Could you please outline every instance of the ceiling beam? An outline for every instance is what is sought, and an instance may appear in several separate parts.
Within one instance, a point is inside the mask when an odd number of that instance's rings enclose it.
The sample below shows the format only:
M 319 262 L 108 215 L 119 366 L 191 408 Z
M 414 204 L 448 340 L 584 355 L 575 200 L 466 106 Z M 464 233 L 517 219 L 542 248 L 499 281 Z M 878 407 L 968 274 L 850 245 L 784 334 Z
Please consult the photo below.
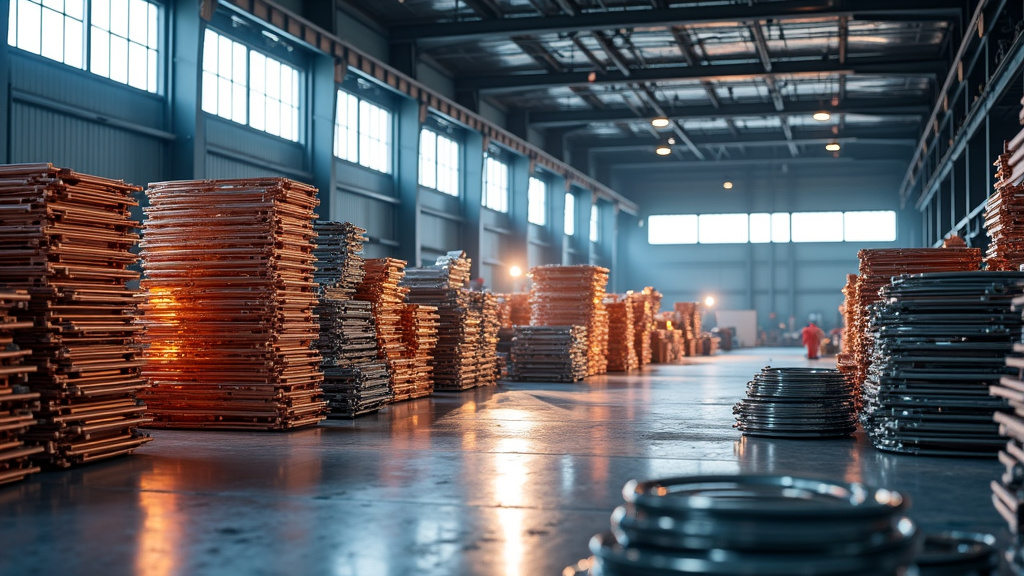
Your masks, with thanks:
M 588 72 L 509 74 L 460 78 L 456 80 L 456 90 L 491 92 L 516 91 L 575 85 L 612 85 L 633 82 L 724 81 L 748 80 L 768 76 L 761 65 L 748 63 L 696 66 L 672 66 L 630 70 L 630 76 L 624 75 L 621 71 L 611 70 L 597 76 L 593 82 L 588 81 Z M 905 57 L 901 59 L 891 58 L 849 59 L 844 66 L 833 60 L 824 61 L 819 59 L 774 62 L 771 74 L 778 76 L 800 75 L 811 76 L 842 73 L 878 75 L 921 76 L 934 76 L 945 70 L 945 63 L 940 60 Z
M 670 119 L 680 120 L 693 119 L 730 119 L 756 117 L 809 115 L 821 110 L 827 110 L 832 113 L 856 114 L 885 117 L 923 117 L 930 112 L 930 103 L 927 99 L 859 100 L 844 100 L 834 107 L 814 101 L 790 101 L 786 110 L 779 114 L 771 104 L 723 104 L 719 107 L 709 106 L 682 106 L 674 109 L 666 107 L 664 111 Z M 529 112 L 529 121 L 532 126 L 546 128 L 550 127 L 578 125 L 596 122 L 612 122 L 636 120 L 636 112 L 625 108 L 598 110 L 533 111 Z M 658 114 L 652 110 L 651 118 Z
M 672 131 L 699 160 L 704 160 L 705 156 L 684 131 L 677 121 L 671 121 L 670 124 Z M 665 115 L 664 111 L 659 104 L 656 96 L 649 86 L 641 85 L 638 88 L 639 93 L 645 96 L 650 106 L 660 115 Z
M 390 41 L 443 41 L 464 42 L 468 40 L 517 35 L 529 35 L 641 27 L 666 27 L 717 22 L 734 22 L 771 19 L 778 20 L 849 16 L 868 13 L 882 17 L 917 15 L 955 19 L 959 17 L 963 4 L 962 0 L 783 0 L 775 2 L 757 3 L 741 8 L 731 5 L 709 6 L 691 6 L 658 9 L 590 12 L 557 16 L 505 18 L 497 20 L 425 23 L 421 22 L 391 27 Z M 567 6 L 565 0 L 555 0 L 564 11 Z

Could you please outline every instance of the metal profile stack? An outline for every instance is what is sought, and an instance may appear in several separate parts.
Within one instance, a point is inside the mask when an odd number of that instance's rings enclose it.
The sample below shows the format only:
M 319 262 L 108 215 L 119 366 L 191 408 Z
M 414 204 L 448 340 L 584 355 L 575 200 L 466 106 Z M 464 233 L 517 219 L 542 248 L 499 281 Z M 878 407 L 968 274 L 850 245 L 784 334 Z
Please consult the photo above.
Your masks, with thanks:
M 635 324 L 633 316 L 633 300 L 630 294 L 623 298 L 604 303 L 608 314 L 609 337 L 608 341 L 607 362 L 609 371 L 626 372 L 637 370 L 640 365 L 634 348 L 635 340 Z
M 481 312 L 473 303 L 473 297 L 465 288 L 469 281 L 471 261 L 463 251 L 453 251 L 437 259 L 435 265 L 408 269 L 402 285 L 408 288 L 407 301 L 414 304 L 422 304 L 436 307 L 438 316 L 438 342 L 433 355 L 433 374 L 435 390 L 465 390 L 479 385 L 481 328 Z
M 931 273 L 898 277 L 881 291 L 883 300 L 873 306 L 869 326 L 874 342 L 871 365 L 864 385 L 862 423 L 875 447 L 887 451 L 927 455 L 991 455 L 1003 445 L 992 415 L 1010 408 L 999 386 L 1001 376 L 1008 374 L 1005 359 L 1024 326 L 1020 312 L 1011 311 L 1011 299 L 1024 293 L 1024 272 L 961 272 L 957 273 Z
M 139 324 L 145 328 L 146 364 L 143 373 L 153 385 L 144 393 L 155 428 L 288 429 L 317 424 L 328 412 L 322 389 L 321 356 L 313 347 L 319 335 L 314 309 L 317 303 L 313 248 L 316 188 L 282 178 L 162 182 L 149 185 L 142 253 L 146 277 L 142 283 L 146 298 Z
M 319 335 L 316 345 L 323 359 L 324 382 L 322 386 L 332 417 L 350 418 L 378 410 L 390 400 L 389 378 L 386 366 L 383 361 L 377 359 L 377 338 L 371 302 L 351 299 L 365 275 L 362 253 L 365 230 L 348 222 L 316 221 L 315 228 L 317 235 L 314 253 L 316 259 L 314 276 L 318 284 L 318 304 L 315 310 L 319 320 Z
M 495 384 L 499 371 L 497 356 L 498 333 L 500 326 L 498 315 L 498 309 L 497 296 L 488 292 L 471 292 L 471 307 L 474 313 L 479 315 L 480 325 L 478 346 L 477 350 L 478 358 L 478 386 L 485 386 Z
M 607 373 L 608 317 L 603 301 L 605 296 L 609 270 L 598 266 L 584 265 L 563 266 L 557 265 L 546 265 L 532 268 L 530 272 L 533 282 L 531 289 L 531 326 L 557 326 L 580 325 L 586 326 L 588 342 L 588 375 Z
M 438 340 L 439 315 L 436 307 L 419 304 L 405 304 L 402 313 L 403 338 L 408 356 L 412 361 L 408 371 L 409 379 L 400 386 L 396 386 L 395 401 L 417 398 L 430 395 L 434 390 L 432 359 Z
M 390 378 L 390 394 L 393 400 L 401 388 L 403 397 L 407 392 L 413 361 L 408 355 L 403 337 L 402 314 L 408 289 L 400 284 L 405 275 L 406 261 L 390 258 L 380 258 L 365 260 L 365 277 L 355 293 L 355 299 L 370 301 L 373 306 L 373 313 L 377 336 L 377 346 L 378 358 L 385 361 Z
M 645 287 L 642 291 L 633 294 L 632 303 L 635 331 L 634 349 L 637 355 L 639 364 L 641 367 L 652 362 L 652 334 L 656 327 L 655 316 L 660 310 L 662 294 L 651 287 Z
M 777 368 L 765 367 L 747 385 L 747 397 L 735 405 L 733 410 L 737 420 L 736 426 L 744 435 L 793 438 L 823 438 L 849 436 L 856 430 L 857 414 L 853 388 L 850 379 L 838 370 L 799 367 L 793 368 Z
M 510 293 L 508 294 L 499 294 L 498 299 L 500 327 L 505 328 L 510 328 L 521 325 L 529 325 L 531 312 L 529 297 L 529 293 Z
M 39 410 L 39 393 L 29 391 L 27 384 L 28 375 L 36 371 L 36 366 L 23 362 L 32 352 L 14 344 L 14 331 L 32 328 L 32 321 L 18 321 L 11 313 L 16 309 L 25 309 L 30 299 L 26 290 L 13 291 L 1 290 L 0 295 L 0 485 L 20 480 L 41 469 L 30 462 L 30 457 L 43 452 L 44 446 L 25 446 L 23 435 L 36 420 L 32 413 Z
M 699 354 L 697 342 L 702 337 L 702 322 L 700 308 L 701 304 L 694 302 L 675 302 L 673 306 L 675 327 L 682 332 L 682 347 L 684 356 L 695 356 Z
M 855 390 L 859 391 L 866 377 L 871 360 L 872 340 L 867 331 L 868 317 L 868 307 L 879 300 L 879 289 L 889 284 L 892 278 L 905 274 L 936 272 L 976 271 L 980 268 L 981 254 L 980 249 L 965 247 L 963 240 L 957 237 L 950 237 L 943 248 L 931 248 L 863 249 L 858 252 L 860 273 L 855 290 L 848 294 L 844 306 L 851 310 L 850 319 L 852 323 L 847 328 L 843 353 L 852 354 L 852 363 L 843 363 L 843 370 L 854 375 Z M 855 291 L 856 300 L 850 300 Z
M 999 454 L 999 461 L 1006 469 L 1000 478 L 991 481 L 992 501 L 996 509 L 1007 523 L 1011 536 L 1010 546 L 1005 555 L 1008 565 L 1014 567 L 1014 574 L 1024 573 L 1024 334 L 1018 334 L 1012 346 L 1012 352 L 1005 358 L 1009 374 L 1002 376 L 998 384 L 990 387 L 990 394 L 1007 399 L 1012 410 L 1008 412 L 995 412 L 994 418 L 999 427 L 999 433 L 1006 440 Z M 1012 299 L 1012 309 L 1016 315 L 1024 314 L 1024 296 L 1018 296 Z
M 1017 271 L 1024 262 L 1024 129 L 1011 140 L 1004 142 L 1004 152 L 999 155 L 994 164 L 996 168 L 994 191 L 986 200 L 984 219 L 985 230 L 989 240 L 985 261 L 987 270 L 998 271 Z
M 130 217 L 129 208 L 138 204 L 133 195 L 141 189 L 118 181 L 79 174 L 47 164 L 25 164 L 0 167 L 0 284 L 29 292 L 28 307 L 14 311 L 19 321 L 32 323 L 32 328 L 15 333 L 14 343 L 33 352 L 26 360 L 38 369 L 27 378 L 30 391 L 41 395 L 35 424 L 23 437 L 26 443 L 45 447 L 43 453 L 32 456 L 41 463 L 62 467 L 128 454 L 151 439 L 136 428 L 146 422 L 145 407 L 136 400 L 136 393 L 147 384 L 141 376 L 136 327 L 133 323 L 137 293 L 126 285 L 139 276 L 129 268 L 138 258 L 130 252 L 138 241 L 137 222 Z
M 585 327 L 577 325 L 569 326 L 516 326 L 510 358 L 509 378 L 515 381 L 573 382 L 581 380 L 587 376 L 588 347 Z

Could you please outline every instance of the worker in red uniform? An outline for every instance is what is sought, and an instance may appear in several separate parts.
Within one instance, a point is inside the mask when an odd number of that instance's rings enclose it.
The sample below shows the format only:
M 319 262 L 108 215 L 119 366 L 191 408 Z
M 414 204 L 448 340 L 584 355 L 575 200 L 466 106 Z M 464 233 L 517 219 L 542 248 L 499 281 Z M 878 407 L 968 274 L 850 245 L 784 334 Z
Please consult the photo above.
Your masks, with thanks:
M 802 329 L 801 334 L 803 343 L 807 349 L 807 359 L 817 359 L 819 356 L 819 351 L 821 340 L 825 332 L 812 321 Z

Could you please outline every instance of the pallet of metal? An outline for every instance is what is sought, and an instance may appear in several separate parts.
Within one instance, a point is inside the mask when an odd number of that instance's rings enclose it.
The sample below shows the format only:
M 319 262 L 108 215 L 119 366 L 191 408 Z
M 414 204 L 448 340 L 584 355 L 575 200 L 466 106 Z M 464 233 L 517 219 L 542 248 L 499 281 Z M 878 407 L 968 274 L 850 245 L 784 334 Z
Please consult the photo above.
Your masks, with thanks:
M 903 453 L 945 456 L 992 456 L 1004 443 L 992 421 L 994 413 L 1009 411 L 1010 405 L 999 384 L 1012 361 L 1005 358 L 1019 338 L 1024 324 L 1020 312 L 1011 310 L 1011 299 L 1024 293 L 1024 272 L 980 272 L 929 273 L 897 277 L 881 291 L 882 300 L 871 307 L 869 329 L 873 342 L 871 364 L 864 384 L 861 422 L 873 445 L 881 450 Z
M 531 312 L 528 293 L 517 293 L 497 294 L 498 302 L 498 315 L 500 327 L 510 329 L 514 326 L 519 325 L 529 325 Z
M 151 184 L 147 192 L 149 202 L 142 246 L 145 300 L 138 324 L 145 329 L 146 363 L 143 374 L 153 386 L 145 391 L 153 427 L 286 430 L 317 424 L 326 416 L 327 404 L 323 397 L 321 356 L 313 346 L 318 337 L 316 283 L 314 279 L 314 210 L 318 203 L 316 188 L 280 177 L 230 180 L 171 181 Z
M 573 382 L 583 380 L 587 375 L 588 349 L 585 326 L 578 325 L 568 326 L 516 326 L 510 358 L 509 378 L 514 381 Z
M 809 439 L 847 437 L 857 429 L 857 407 L 851 379 L 836 369 L 796 367 L 765 367 L 747 384 L 746 397 L 733 407 L 737 422 L 735 426 L 745 435 L 786 438 Z
M 438 342 L 439 315 L 436 307 L 418 304 L 405 304 L 402 313 L 403 339 L 405 343 L 407 358 L 409 362 L 408 379 L 395 388 L 396 401 L 423 397 L 431 394 L 434 389 L 432 370 L 433 354 Z
M 314 279 L 319 287 L 319 292 L 331 298 L 351 298 L 362 282 L 365 275 L 364 260 L 361 255 L 365 239 L 366 230 L 348 222 L 342 222 L 317 220 L 313 225 L 317 234 L 313 253 L 316 260 Z
M 1005 359 L 1007 374 L 1001 377 L 998 383 L 989 388 L 991 395 L 1005 400 L 1011 409 L 1004 412 L 995 412 L 993 416 L 1000 435 L 1005 442 L 998 454 L 999 461 L 1004 467 L 1004 473 L 990 482 L 993 505 L 1006 522 L 1010 533 L 1010 542 L 1005 554 L 1006 565 L 1011 568 L 1007 573 L 1024 574 L 1024 337 L 1017 333 L 1012 345 L 1012 349 Z M 1013 299 L 1011 306 L 1014 313 L 1018 315 L 1024 314 L 1024 297 L 1018 296 Z
M 478 386 L 486 386 L 495 384 L 499 374 L 497 353 L 498 335 L 500 324 L 498 316 L 498 299 L 496 295 L 488 292 L 470 292 L 472 309 L 479 315 L 480 321 L 479 340 L 477 345 L 478 361 Z
M 30 458 L 44 452 L 44 446 L 27 446 L 22 437 L 36 421 L 33 413 L 39 409 L 39 393 L 30 391 L 27 385 L 28 375 L 36 371 L 36 366 L 23 362 L 31 354 L 31 350 L 23 349 L 14 343 L 14 332 L 32 328 L 32 321 L 18 321 L 11 313 L 16 309 L 26 309 L 31 297 L 26 290 L 0 289 L 0 485 L 17 481 L 41 470 Z
M 27 378 L 30 391 L 40 395 L 35 424 L 22 437 L 27 444 L 45 447 L 32 458 L 43 465 L 66 467 L 129 453 L 151 439 L 137 429 L 146 422 L 145 407 L 136 401 L 136 393 L 147 385 L 139 373 L 141 363 L 133 318 L 137 292 L 127 287 L 139 274 L 128 268 L 138 260 L 132 251 L 138 241 L 138 222 L 129 215 L 139 188 L 118 181 L 81 174 L 44 163 L 0 166 L 0 285 L 29 292 L 28 307 L 14 311 L 19 321 L 32 323 L 32 328 L 15 333 L 14 343 L 33 352 L 25 361 L 38 369 Z
M 996 271 L 1018 271 L 1024 263 L 1024 183 L 1024 129 L 1012 139 L 1004 142 L 1003 152 L 999 155 L 994 163 L 996 168 L 994 190 L 985 203 L 984 222 L 985 232 L 989 239 L 985 261 L 986 269 Z
M 365 260 L 365 277 L 354 295 L 356 299 L 372 302 L 374 319 L 377 335 L 377 346 L 378 358 L 386 363 L 390 379 L 391 396 L 394 401 L 399 387 L 404 390 L 399 399 L 405 398 L 407 384 L 412 377 L 412 364 L 409 360 L 403 336 L 402 314 L 408 289 L 400 284 L 406 273 L 406 261 L 392 258 L 378 258 Z
M 673 321 L 674 327 L 682 332 L 682 348 L 684 356 L 694 356 L 698 354 L 698 345 L 702 336 L 701 304 L 696 302 L 674 302 L 673 307 Z
M 635 343 L 635 324 L 633 316 L 633 300 L 629 294 L 620 299 L 616 298 L 610 301 L 606 300 L 605 305 L 608 315 L 608 330 L 609 334 L 607 356 L 608 370 L 615 372 L 625 372 L 634 371 L 639 368 L 639 361 L 634 347 Z
M 652 362 L 651 333 L 655 328 L 654 316 L 659 312 L 662 295 L 651 287 L 645 287 L 642 291 L 632 294 L 631 303 L 634 322 L 634 349 L 637 356 L 638 362 L 641 367 Z
M 598 266 L 584 265 L 563 266 L 557 265 L 546 265 L 532 268 L 529 273 L 533 282 L 530 293 L 531 311 L 531 326 L 546 326 L 584 325 L 587 329 L 588 347 L 588 375 L 607 373 L 608 318 L 604 303 L 609 270 Z

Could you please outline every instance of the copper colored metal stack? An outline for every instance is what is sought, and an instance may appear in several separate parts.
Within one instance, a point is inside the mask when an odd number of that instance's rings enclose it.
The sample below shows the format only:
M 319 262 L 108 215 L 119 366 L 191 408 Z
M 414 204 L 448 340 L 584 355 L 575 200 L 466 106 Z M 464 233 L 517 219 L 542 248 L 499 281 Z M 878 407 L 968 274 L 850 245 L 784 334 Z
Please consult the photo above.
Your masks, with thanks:
M 695 356 L 699 354 L 698 347 L 698 342 L 702 335 L 702 330 L 700 304 L 695 302 L 676 302 L 673 307 L 675 328 L 681 331 L 683 340 L 682 345 L 684 356 Z
M 879 249 L 863 249 L 858 252 L 860 273 L 855 289 L 847 294 L 848 301 L 843 305 L 853 310 L 849 317 L 852 324 L 847 326 L 844 348 L 844 354 L 850 354 L 853 358 L 843 358 L 840 367 L 843 372 L 853 376 L 857 398 L 861 396 L 860 391 L 866 378 L 872 352 L 872 341 L 868 332 L 869 306 L 879 300 L 879 288 L 889 284 L 892 278 L 904 274 L 915 274 L 928 272 L 975 271 L 980 268 L 981 254 L 980 249 L 963 247 L 961 238 L 947 240 L 948 247 L 935 248 Z M 856 292 L 856 300 L 848 300 Z
M 634 349 L 635 335 L 634 336 L 635 325 L 633 315 L 633 303 L 630 295 L 623 298 L 604 302 L 608 315 L 609 333 L 607 359 L 609 371 L 621 372 L 635 371 L 639 366 L 639 362 Z
M 439 315 L 436 307 L 418 304 L 406 304 L 402 311 L 403 338 L 408 356 L 412 361 L 408 373 L 409 379 L 402 387 L 396 387 L 396 401 L 427 396 L 433 392 L 434 386 L 432 375 L 433 354 L 438 342 Z
M 530 272 L 533 282 L 530 298 L 531 306 L 531 326 L 554 326 L 583 325 L 587 327 L 588 349 L 588 375 L 607 373 L 608 317 L 603 302 L 607 286 L 609 269 L 588 265 L 561 266 L 557 265 L 546 265 L 532 268 Z
M 509 374 L 510 380 L 519 381 L 572 382 L 581 380 L 587 376 L 588 347 L 585 327 L 577 325 L 571 326 L 516 326 L 513 341 Z
M 530 294 L 525 293 L 515 293 L 504 295 L 509 312 L 509 323 L 507 326 L 503 323 L 502 327 L 510 327 L 530 324 L 531 317 Z
M 360 254 L 363 248 L 365 230 L 346 222 L 317 221 L 314 226 L 317 233 L 314 252 L 316 263 L 315 277 L 318 283 L 318 304 L 315 311 L 318 317 L 320 329 L 316 346 L 323 359 L 324 380 L 322 387 L 333 417 L 349 418 L 377 411 L 391 399 L 388 372 L 385 363 L 377 358 L 377 340 L 371 302 L 351 299 L 365 275 L 364 262 Z
M 374 319 L 377 333 L 377 344 L 378 358 L 386 362 L 390 378 L 391 398 L 405 398 L 410 391 L 409 382 L 414 379 L 411 371 L 414 363 L 407 353 L 403 337 L 402 314 L 408 289 L 399 285 L 405 274 L 406 261 L 390 258 L 381 258 L 365 260 L 365 276 L 355 295 L 355 299 L 372 302 Z
M 129 208 L 138 204 L 133 195 L 141 189 L 122 182 L 84 175 L 45 164 L 0 166 L 0 284 L 29 292 L 28 308 L 14 311 L 19 321 L 32 322 L 32 328 L 15 334 L 14 343 L 33 352 L 26 361 L 38 368 L 28 379 L 30 391 L 40 394 L 40 406 L 35 415 L 37 422 L 23 437 L 26 443 L 45 447 L 43 453 L 32 456 L 39 462 L 61 468 L 129 453 L 151 439 L 139 433 L 136 427 L 146 422 L 145 407 L 136 401 L 136 393 L 146 385 L 139 372 L 142 362 L 138 357 L 137 327 L 132 323 L 137 293 L 126 286 L 139 275 L 127 268 L 138 259 L 130 250 L 138 242 L 137 222 L 130 217 Z
M 407 299 L 409 303 L 422 304 L 436 307 L 439 318 L 438 342 L 433 355 L 433 374 L 435 390 L 463 390 L 480 385 L 481 308 L 475 305 L 472 294 L 464 289 L 469 280 L 471 262 L 463 251 L 453 251 L 437 259 L 435 265 L 408 269 L 402 285 L 409 288 Z M 495 309 L 494 320 L 498 316 Z
M 659 311 L 662 295 L 652 287 L 646 287 L 641 291 L 632 295 L 632 303 L 635 332 L 634 349 L 637 355 L 640 367 L 652 362 L 652 347 L 651 343 L 652 333 L 656 328 L 654 317 Z
M 678 363 L 686 354 L 684 343 L 686 342 L 682 330 L 671 329 L 667 328 L 658 328 L 651 332 L 651 337 L 652 363 Z
M 480 324 L 478 351 L 478 386 L 494 385 L 497 379 L 499 371 L 496 354 L 500 324 L 498 318 L 498 309 L 497 296 L 488 292 L 471 292 L 471 306 L 474 311 L 479 314 Z
M 1004 142 L 1004 152 L 999 155 L 994 164 L 996 168 L 994 190 L 986 201 L 984 226 L 989 240 L 985 261 L 987 270 L 1000 271 L 1017 271 L 1024 263 L 1024 129 L 1011 140 Z
M 143 373 L 153 385 L 144 393 L 155 428 L 288 429 L 319 423 L 328 411 L 322 388 L 321 356 L 313 347 L 319 333 L 314 308 L 317 303 L 313 249 L 313 210 L 317 205 L 316 188 L 282 178 L 164 182 L 149 185 L 142 255 L 146 277 L 141 284 L 147 296 L 139 323 L 145 328 L 146 364 Z
M 28 390 L 27 383 L 28 374 L 36 371 L 36 366 L 24 363 L 24 359 L 31 354 L 31 350 L 22 349 L 13 343 L 14 331 L 32 328 L 32 321 L 19 321 L 11 315 L 12 310 L 26 308 L 30 298 L 26 290 L 13 291 L 1 290 L 0 295 L 0 485 L 20 480 L 28 475 L 40 471 L 39 467 L 30 463 L 30 457 L 43 452 L 43 446 L 25 446 L 22 435 L 36 422 L 32 412 L 39 409 L 39 394 Z

